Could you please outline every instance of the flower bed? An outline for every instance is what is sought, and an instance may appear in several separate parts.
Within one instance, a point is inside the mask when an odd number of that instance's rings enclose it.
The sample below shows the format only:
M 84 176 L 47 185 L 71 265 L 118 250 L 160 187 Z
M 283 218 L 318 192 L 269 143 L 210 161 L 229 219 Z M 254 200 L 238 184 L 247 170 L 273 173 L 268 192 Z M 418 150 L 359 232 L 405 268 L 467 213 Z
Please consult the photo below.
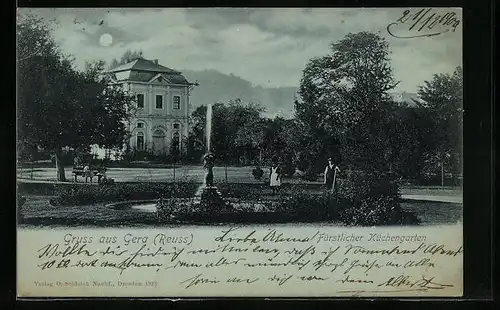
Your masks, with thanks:
M 233 196 L 228 199 L 228 207 L 207 209 L 193 203 L 180 203 L 175 200 L 166 200 L 159 210 L 158 214 L 161 221 L 189 223 L 275 223 L 298 222 L 341 222 L 346 225 L 358 225 L 362 226 L 385 225 L 419 224 L 419 220 L 414 213 L 402 210 L 400 206 L 398 197 L 368 195 L 359 199 L 355 206 L 352 197 L 344 197 L 340 194 L 326 193 L 318 194 L 312 193 L 298 186 L 292 186 L 281 192 L 276 200 L 270 200 L 260 199 L 259 194 L 261 190 L 258 185 L 244 189 L 240 188 L 233 189 Z M 240 194 L 239 198 L 235 198 L 236 194 Z
M 50 201 L 52 205 L 86 205 L 107 202 L 118 202 L 138 200 L 154 200 L 164 197 L 164 204 L 158 214 L 159 220 L 167 222 L 234 223 L 274 223 L 297 222 L 341 222 L 347 225 L 359 225 L 363 226 L 384 225 L 418 224 L 419 220 L 416 215 L 401 208 L 398 185 L 385 175 L 365 174 L 352 174 L 338 183 L 337 191 L 333 193 L 322 192 L 318 193 L 318 185 L 299 184 L 295 185 L 285 184 L 281 187 L 278 196 L 268 196 L 270 191 L 267 184 L 244 184 L 222 183 L 216 185 L 229 205 L 244 206 L 243 208 L 234 208 L 230 206 L 222 208 L 203 208 L 195 203 L 179 203 L 183 199 L 193 197 L 200 184 L 192 182 L 174 183 L 119 183 L 102 186 L 89 186 L 74 184 L 55 187 L 55 196 Z
M 53 205 L 80 205 L 93 204 L 103 202 L 115 202 L 133 200 L 141 200 L 156 199 L 161 196 L 166 197 L 176 197 L 183 198 L 192 197 L 196 191 L 198 183 L 151 183 L 144 183 L 117 183 L 105 186 L 87 186 L 77 185 L 56 187 L 55 195 L 50 202 Z
M 311 210 L 317 209 L 323 206 L 309 204 L 309 208 L 305 207 L 294 211 L 283 207 L 284 203 L 280 202 L 260 201 L 247 201 L 231 199 L 226 206 L 219 208 L 207 208 L 202 205 L 186 202 L 179 199 L 172 199 L 164 201 L 158 205 L 157 215 L 160 222 L 169 223 L 178 223 L 217 224 L 257 224 L 280 223 L 315 222 L 329 222 L 334 221 L 338 218 L 330 215 L 338 213 L 318 212 L 311 212 Z M 305 205 L 311 201 L 304 201 Z

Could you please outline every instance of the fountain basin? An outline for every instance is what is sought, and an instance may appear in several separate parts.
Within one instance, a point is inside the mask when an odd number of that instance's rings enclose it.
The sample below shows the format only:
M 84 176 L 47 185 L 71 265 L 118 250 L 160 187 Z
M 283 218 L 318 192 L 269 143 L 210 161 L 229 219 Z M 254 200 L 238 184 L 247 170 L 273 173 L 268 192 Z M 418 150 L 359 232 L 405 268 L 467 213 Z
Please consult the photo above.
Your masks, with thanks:
M 106 207 L 117 210 L 131 209 L 139 212 L 156 213 L 158 200 L 139 200 L 135 201 L 118 202 L 106 205 Z M 226 199 L 227 205 L 232 208 L 231 212 L 245 211 L 245 210 L 253 212 L 265 212 L 270 204 L 269 202 L 264 203 L 248 200 L 246 201 L 232 198 Z M 199 206 L 200 202 L 199 198 L 172 198 L 163 200 L 166 202 L 174 203 L 181 207 Z M 213 208 L 213 212 L 218 212 L 223 211 Z
M 218 209 L 217 208 L 203 207 L 196 198 L 189 198 L 183 199 L 172 198 L 163 200 L 168 205 L 174 205 L 177 207 L 173 210 L 169 209 L 162 212 L 158 212 L 157 205 L 157 200 L 141 201 L 132 201 L 110 204 L 106 206 L 116 210 L 133 210 L 137 212 L 150 213 L 155 213 L 158 217 L 160 222 L 164 223 L 203 224 L 228 224 L 233 223 L 242 224 L 261 223 L 316 222 L 321 219 L 304 219 L 303 216 L 283 211 L 277 211 L 272 209 L 273 202 L 247 201 L 238 200 L 233 198 L 225 199 L 227 203 L 227 207 Z
M 192 205 L 196 205 L 196 198 L 177 199 L 173 198 L 164 200 L 176 203 L 180 209 L 186 209 L 182 212 L 179 212 L 171 217 L 160 219 L 159 217 L 158 222 L 168 224 L 198 224 L 203 225 L 226 224 L 255 224 L 288 223 L 330 223 L 341 224 L 341 221 L 335 218 L 328 218 L 321 214 L 317 214 L 312 212 L 305 214 L 303 212 L 295 213 L 291 210 L 287 211 L 277 210 L 273 206 L 273 202 L 266 201 L 262 202 L 255 200 L 241 200 L 233 198 L 225 198 L 231 209 L 217 209 L 205 210 L 193 208 Z M 455 223 L 462 220 L 462 204 L 436 202 L 430 201 L 407 201 L 403 200 L 401 204 L 404 210 L 415 212 L 422 221 L 421 225 L 433 225 Z M 138 212 L 137 215 L 144 214 L 145 219 L 148 215 L 157 214 L 156 206 L 157 200 L 143 200 L 141 201 L 132 201 L 110 204 L 106 207 L 117 210 L 130 211 Z

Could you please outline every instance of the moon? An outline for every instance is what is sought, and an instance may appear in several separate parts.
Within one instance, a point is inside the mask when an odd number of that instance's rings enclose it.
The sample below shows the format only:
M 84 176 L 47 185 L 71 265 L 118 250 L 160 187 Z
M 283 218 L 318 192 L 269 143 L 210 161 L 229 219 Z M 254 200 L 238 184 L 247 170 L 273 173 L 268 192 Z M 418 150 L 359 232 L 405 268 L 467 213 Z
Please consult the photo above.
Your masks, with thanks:
M 113 37 L 109 33 L 105 33 L 101 35 L 99 39 L 99 42 L 101 45 L 106 47 L 112 45 L 113 41 Z

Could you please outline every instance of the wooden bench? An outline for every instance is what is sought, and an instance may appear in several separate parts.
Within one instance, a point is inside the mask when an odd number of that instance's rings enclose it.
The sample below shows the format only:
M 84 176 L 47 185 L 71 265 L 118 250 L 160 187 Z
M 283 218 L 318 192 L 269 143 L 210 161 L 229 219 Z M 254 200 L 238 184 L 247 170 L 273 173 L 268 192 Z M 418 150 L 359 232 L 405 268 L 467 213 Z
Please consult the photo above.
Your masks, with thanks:
M 77 177 L 80 176 L 85 177 L 85 182 L 87 182 L 87 178 L 90 178 L 90 183 L 92 183 L 93 177 L 97 176 L 98 178 L 98 182 L 99 184 L 103 175 L 100 170 L 94 169 L 91 168 L 89 171 L 85 172 L 83 167 L 73 167 L 72 173 L 74 176 L 74 182 L 78 181 L 77 180 Z

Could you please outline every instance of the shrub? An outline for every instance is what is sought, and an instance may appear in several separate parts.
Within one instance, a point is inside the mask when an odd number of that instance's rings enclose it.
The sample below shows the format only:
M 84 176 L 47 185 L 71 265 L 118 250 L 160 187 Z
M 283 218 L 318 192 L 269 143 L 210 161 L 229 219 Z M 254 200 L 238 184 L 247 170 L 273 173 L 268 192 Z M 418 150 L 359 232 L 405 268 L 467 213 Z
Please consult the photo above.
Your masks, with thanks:
M 115 182 L 113 178 L 103 178 L 100 184 L 103 185 L 110 185 L 115 184 Z
M 387 197 L 394 199 L 396 202 L 399 197 L 399 188 L 398 184 L 390 175 L 381 173 L 369 172 L 355 172 L 349 174 L 347 177 L 337 180 L 338 182 L 336 186 L 337 194 L 348 201 L 354 206 L 359 207 L 364 200 L 371 198 Z
M 397 199 L 384 196 L 386 197 L 368 198 L 363 201 L 359 207 L 352 207 L 347 209 L 341 213 L 340 217 L 343 223 L 347 225 L 364 226 L 391 225 L 414 224 L 419 224 L 420 221 L 413 212 L 403 211 Z
M 198 185 L 192 182 L 182 183 L 115 183 L 110 185 L 102 186 L 75 185 L 56 188 L 56 196 L 50 200 L 52 205 L 74 205 L 93 204 L 101 202 L 115 202 L 133 200 L 142 200 L 157 199 L 162 195 L 165 197 L 176 197 L 181 198 L 193 196 L 196 190 Z
M 308 167 L 310 168 L 307 168 L 303 175 L 302 174 L 301 178 L 308 181 L 317 181 L 318 177 L 318 173 L 317 172 L 313 167 Z
M 189 214 L 197 213 L 199 212 L 193 203 L 182 204 L 180 200 L 176 199 L 163 199 L 166 197 L 162 196 L 158 200 L 156 204 L 157 211 L 157 215 L 159 220 L 171 220 L 179 216 Z
M 201 204 L 190 199 L 183 199 L 179 198 L 175 199 L 164 199 L 169 197 L 161 196 L 157 201 L 156 206 L 158 219 L 170 221 L 175 220 L 180 221 L 196 219 L 200 220 L 203 222 L 211 222 L 216 221 L 221 214 L 238 213 L 238 211 L 232 208 L 227 201 L 221 201 L 223 203 L 215 208 Z
M 54 184 L 50 183 L 41 183 L 35 182 L 31 183 L 19 182 L 17 184 L 17 188 L 19 193 L 23 193 L 25 195 L 49 196 L 54 194 L 56 190 Z
M 296 167 L 295 166 L 291 160 L 286 160 L 282 166 L 283 172 L 283 174 L 288 177 L 293 177 L 296 171 Z
M 256 167 L 252 170 L 252 174 L 256 180 L 260 180 L 262 177 L 264 173 L 263 169 L 259 168 L 261 167 Z
M 360 225 L 364 226 L 385 225 L 410 224 L 418 224 L 419 220 L 414 213 L 402 210 L 400 203 L 399 185 L 392 175 L 388 174 L 372 172 L 357 172 L 349 174 L 346 178 L 341 180 L 337 186 L 337 195 L 348 202 L 350 207 L 343 211 L 340 216 L 343 223 L 347 225 Z
M 310 155 L 303 152 L 301 152 L 298 157 L 297 164 L 297 169 L 299 169 L 301 171 L 305 171 L 311 166 L 309 162 L 310 156 Z
M 291 214 L 293 218 L 303 221 L 324 221 L 337 220 L 342 211 L 349 207 L 346 200 L 327 193 L 316 194 L 305 191 L 299 187 L 294 187 L 288 192 L 284 192 L 279 195 L 277 205 L 276 203 L 275 211 L 280 212 L 285 212 Z
M 222 183 L 216 184 L 218 189 L 221 193 L 223 197 L 231 198 L 252 199 L 258 199 L 262 196 L 264 191 L 267 190 L 268 186 L 267 182 L 265 183 L 252 184 L 236 183 Z

